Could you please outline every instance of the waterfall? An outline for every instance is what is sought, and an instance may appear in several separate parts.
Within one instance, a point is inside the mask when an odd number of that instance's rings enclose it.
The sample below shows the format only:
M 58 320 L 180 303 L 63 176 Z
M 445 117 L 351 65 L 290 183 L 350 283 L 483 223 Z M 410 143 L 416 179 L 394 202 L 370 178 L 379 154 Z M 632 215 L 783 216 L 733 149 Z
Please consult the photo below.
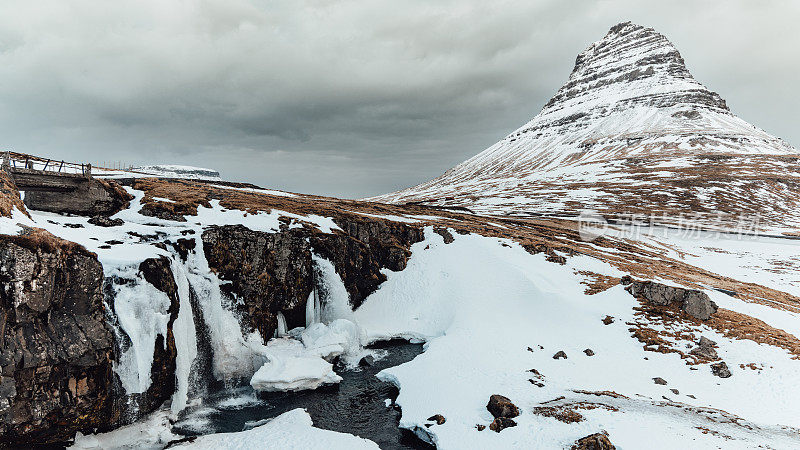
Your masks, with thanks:
M 178 316 L 173 324 L 173 332 L 176 348 L 176 372 L 177 386 L 172 398 L 171 409 L 172 413 L 176 414 L 185 408 L 188 399 L 191 369 L 198 354 L 197 335 L 194 321 L 189 283 L 184 266 L 174 256 L 171 261 L 171 268 L 176 282 L 179 300 L 179 309 Z
M 351 365 L 357 364 L 363 355 L 366 341 L 366 332 L 360 327 L 352 309 L 348 292 L 333 263 L 324 258 L 312 253 L 312 258 L 314 265 L 315 281 L 314 294 L 314 311 L 315 323 L 327 325 L 328 332 L 343 336 L 344 353 L 343 357 L 345 362 Z M 307 333 L 318 334 L 319 330 L 315 330 L 307 328 Z M 307 305 L 307 322 L 309 309 Z
M 213 374 L 216 380 L 224 381 L 232 379 L 250 377 L 265 361 L 265 349 L 260 334 L 256 331 L 246 335 L 242 331 L 242 327 L 229 300 L 224 297 L 220 289 L 220 282 L 216 275 L 211 272 L 203 251 L 203 243 L 199 232 L 196 236 L 196 251 L 189 253 L 186 263 L 186 270 L 187 279 L 202 313 L 202 318 L 207 328 L 213 355 Z

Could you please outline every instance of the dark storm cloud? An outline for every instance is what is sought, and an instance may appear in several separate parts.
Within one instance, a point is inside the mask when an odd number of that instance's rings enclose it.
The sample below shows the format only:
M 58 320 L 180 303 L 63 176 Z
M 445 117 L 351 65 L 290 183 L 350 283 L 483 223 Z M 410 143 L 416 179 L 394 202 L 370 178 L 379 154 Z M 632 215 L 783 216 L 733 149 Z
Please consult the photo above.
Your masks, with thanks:
M 226 177 L 289 190 L 356 197 L 380 193 L 424 181 L 487 147 L 534 116 L 568 76 L 577 54 L 617 22 L 628 20 L 657 28 L 676 44 L 696 78 L 726 98 L 734 113 L 797 146 L 800 141 L 796 121 L 798 57 L 800 7 L 795 2 L 697 1 L 665 2 L 619 1 L 436 1 L 263 1 L 251 0 L 119 1 L 84 0 L 37 2 L 7 0 L 0 4 L 0 133 L 2 146 L 61 159 L 139 163 L 180 163 L 218 168 Z

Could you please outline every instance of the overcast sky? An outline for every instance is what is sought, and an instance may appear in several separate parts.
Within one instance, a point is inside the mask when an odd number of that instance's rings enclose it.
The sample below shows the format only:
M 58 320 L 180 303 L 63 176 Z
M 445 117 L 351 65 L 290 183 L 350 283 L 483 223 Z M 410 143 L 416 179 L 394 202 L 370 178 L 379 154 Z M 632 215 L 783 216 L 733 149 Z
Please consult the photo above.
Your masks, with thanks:
M 325 194 L 355 198 L 391 191 L 430 179 L 489 146 L 533 117 L 568 77 L 577 54 L 619 22 L 628 20 L 660 30 L 679 48 L 695 78 L 725 98 L 735 114 L 800 148 L 800 26 L 800 1 L 522 1 L 362 0 L 358 1 L 248 0 L 1 0 L 0 5 L 0 147 L 78 162 L 122 161 L 127 164 L 172 163 L 216 168 L 228 179 L 299 192 Z

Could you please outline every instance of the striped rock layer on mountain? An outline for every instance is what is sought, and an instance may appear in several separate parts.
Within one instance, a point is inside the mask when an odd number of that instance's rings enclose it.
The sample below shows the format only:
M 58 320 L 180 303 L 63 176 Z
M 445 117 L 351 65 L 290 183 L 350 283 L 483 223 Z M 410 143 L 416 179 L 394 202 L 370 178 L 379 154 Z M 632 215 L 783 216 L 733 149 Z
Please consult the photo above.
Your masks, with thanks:
M 726 228 L 745 221 L 751 224 L 758 218 L 758 228 L 782 229 L 800 225 L 800 154 L 792 146 L 732 114 L 722 98 L 691 77 L 678 50 L 657 31 L 628 22 L 615 25 L 606 36 L 579 54 L 569 79 L 532 120 L 496 144 L 431 181 L 400 191 L 370 199 L 390 203 L 420 202 L 437 206 L 462 206 L 483 214 L 524 216 L 535 215 L 574 216 L 585 208 L 613 216 L 642 215 L 668 217 L 667 221 L 692 217 L 708 224 L 721 220 Z

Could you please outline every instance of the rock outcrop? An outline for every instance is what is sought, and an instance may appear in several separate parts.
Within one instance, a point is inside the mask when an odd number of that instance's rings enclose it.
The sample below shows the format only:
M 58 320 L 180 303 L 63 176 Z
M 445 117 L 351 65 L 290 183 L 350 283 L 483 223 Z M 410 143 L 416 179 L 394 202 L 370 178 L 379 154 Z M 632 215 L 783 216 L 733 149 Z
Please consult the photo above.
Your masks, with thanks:
M 604 430 L 603 432 L 591 434 L 580 439 L 571 448 L 571 450 L 615 450 L 616 448 L 610 441 L 607 434 Z
M 113 422 L 111 391 L 112 381 L 112 335 L 105 322 L 102 287 L 103 277 L 102 268 L 95 255 L 76 244 L 57 238 L 42 230 L 29 228 L 26 234 L 19 236 L 0 236 L 0 345 L 0 442 L 13 445 L 60 442 L 71 439 L 75 432 L 106 428 Z
M 650 281 L 640 281 L 633 279 L 629 275 L 621 278 L 621 283 L 627 287 L 625 289 L 635 297 L 642 299 L 651 304 L 658 306 L 669 306 L 673 304 L 679 305 L 680 309 L 687 314 L 696 319 L 703 320 L 708 320 L 717 311 L 718 307 L 704 292 L 697 290 L 674 287 Z
M 231 282 L 222 286 L 226 293 L 241 300 L 251 326 L 266 337 L 272 336 L 277 327 L 277 312 L 283 313 L 289 328 L 305 325 L 305 304 L 315 285 L 312 252 L 332 262 L 348 291 L 352 305 L 356 307 L 387 278 L 380 270 L 386 268 L 395 271 L 403 270 L 410 255 L 409 247 L 424 238 L 422 229 L 402 223 L 383 220 L 342 217 L 334 219 L 343 231 L 337 230 L 333 233 L 323 233 L 314 228 L 290 228 L 285 223 L 277 234 L 254 231 L 240 225 L 211 227 L 202 234 L 203 249 L 210 268 L 224 281 Z
M 717 353 L 715 349 L 716 343 L 713 341 L 702 336 L 698 342 L 698 346 L 690 351 L 690 354 L 694 355 L 700 358 L 710 360 L 715 360 L 719 358 Z
M 498 394 L 494 394 L 490 398 L 486 408 L 495 418 L 500 417 L 504 417 L 511 418 L 519 416 L 520 413 L 518 407 L 512 403 L 510 399 L 504 396 Z
M 76 190 L 64 191 L 27 191 L 23 202 L 30 209 L 64 214 L 63 213 L 94 217 L 95 216 L 110 216 L 128 206 L 130 201 L 133 197 L 129 194 L 117 183 L 112 180 L 106 180 L 95 178 L 90 178 L 85 182 L 81 183 Z
M 726 363 L 724 361 L 710 365 L 712 374 L 718 377 L 723 378 L 728 378 L 732 376 L 732 375 Z

